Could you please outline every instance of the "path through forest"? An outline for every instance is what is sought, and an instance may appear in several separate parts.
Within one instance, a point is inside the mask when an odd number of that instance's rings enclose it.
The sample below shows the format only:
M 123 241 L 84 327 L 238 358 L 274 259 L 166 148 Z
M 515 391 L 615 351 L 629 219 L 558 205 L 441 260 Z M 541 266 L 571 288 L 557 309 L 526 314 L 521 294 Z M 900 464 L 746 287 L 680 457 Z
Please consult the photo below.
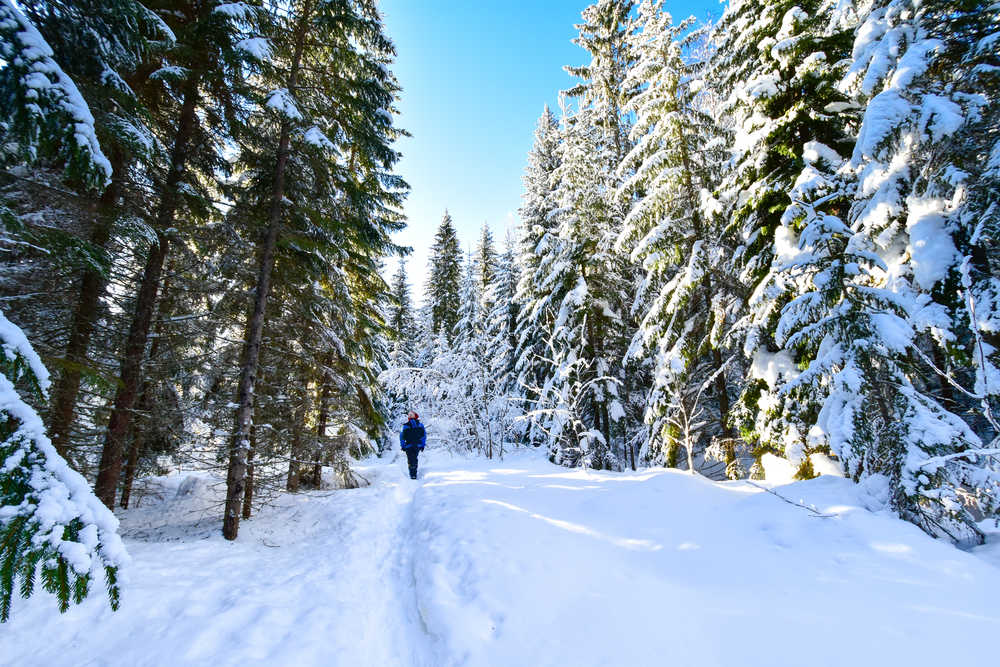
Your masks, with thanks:
M 111 613 L 99 594 L 60 617 L 49 599 L 16 600 L 12 622 L 0 632 L 0 663 L 15 665 L 350 665 L 354 666 L 531 665 L 843 665 L 908 664 L 976 664 L 996 649 L 990 643 L 1000 630 L 998 544 L 987 545 L 980 558 L 929 539 L 911 525 L 864 508 L 877 506 L 878 492 L 827 477 L 778 489 L 782 494 L 832 516 L 823 518 L 742 482 L 717 484 L 673 470 L 618 474 L 561 469 L 528 452 L 496 462 L 427 453 L 417 482 L 406 478 L 404 460 L 391 456 L 359 469 L 372 482 L 368 488 L 283 495 L 243 525 L 238 542 L 228 543 L 218 535 L 220 487 L 208 474 L 162 477 L 137 508 L 123 514 L 123 531 L 135 562 L 120 613 Z

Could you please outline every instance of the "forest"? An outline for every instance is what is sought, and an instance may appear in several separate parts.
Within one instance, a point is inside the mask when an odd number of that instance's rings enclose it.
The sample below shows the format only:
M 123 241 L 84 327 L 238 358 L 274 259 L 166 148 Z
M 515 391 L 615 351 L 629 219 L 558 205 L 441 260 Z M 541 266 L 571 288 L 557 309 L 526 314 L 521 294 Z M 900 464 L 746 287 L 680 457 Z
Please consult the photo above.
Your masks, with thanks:
M 591 55 L 586 66 L 566 68 L 580 83 L 564 92 L 561 114 L 544 109 L 528 156 L 520 228 L 499 252 L 487 226 L 473 253 L 463 258 L 447 211 L 437 232 L 423 307 L 411 306 L 404 267 L 395 275 L 390 320 L 396 335 L 388 372 L 390 396 L 452 422 L 451 439 L 492 457 L 509 442 L 545 447 L 556 464 L 612 470 L 650 466 L 682 467 L 718 479 L 765 479 L 768 469 L 806 480 L 826 471 L 885 486 L 893 509 L 931 535 L 966 544 L 983 541 L 976 523 L 1000 510 L 998 333 L 1000 325 L 1000 105 L 1000 4 L 973 2 L 732 2 L 715 24 L 673 19 L 663 0 L 597 2 L 584 10 L 577 43 Z
M 610 471 L 677 467 L 715 480 L 838 475 L 881 490 L 891 511 L 931 535 L 966 547 L 984 542 L 983 521 L 1000 515 L 1000 4 L 992 0 L 731 0 L 716 21 L 673 17 L 665 0 L 599 0 L 583 10 L 576 40 L 587 62 L 565 68 L 576 81 L 539 120 L 524 174 L 519 228 L 497 241 L 486 224 L 473 251 L 463 253 L 451 215 L 445 210 L 426 267 L 412 266 L 392 236 L 407 224 L 401 209 L 410 187 L 395 170 L 404 129 L 394 125 L 401 88 L 391 69 L 396 53 L 374 0 L 169 0 L 0 0 L 0 218 L 0 306 L 2 429 L 0 448 L 0 618 L 9 617 L 12 595 L 31 596 L 36 575 L 64 610 L 103 580 L 116 607 L 119 569 L 129 563 L 112 510 L 129 507 L 136 486 L 173 468 L 220 471 L 227 489 L 217 517 L 228 541 L 269 497 L 322 486 L 325 466 L 343 489 L 365 484 L 351 466 L 393 446 L 400 417 L 410 407 L 425 415 L 446 447 L 495 459 L 519 448 L 541 449 L 558 466 Z M 423 282 L 422 302 L 410 296 L 415 279 Z

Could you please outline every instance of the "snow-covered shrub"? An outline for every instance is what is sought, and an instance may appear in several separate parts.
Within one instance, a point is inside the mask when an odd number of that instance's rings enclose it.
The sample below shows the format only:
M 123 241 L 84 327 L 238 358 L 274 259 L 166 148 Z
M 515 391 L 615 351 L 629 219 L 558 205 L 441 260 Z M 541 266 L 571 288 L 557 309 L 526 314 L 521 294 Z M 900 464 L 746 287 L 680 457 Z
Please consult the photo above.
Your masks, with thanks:
M 79 603 L 88 595 L 91 580 L 96 576 L 104 576 L 112 609 L 118 609 L 120 593 L 119 571 L 130 559 L 117 532 L 118 521 L 92 492 L 86 480 L 60 457 L 50 442 L 38 413 L 22 399 L 15 384 L 43 399 L 50 383 L 48 373 L 21 330 L 0 314 L 0 462 L 0 621 L 8 620 L 15 586 L 22 597 L 27 598 L 33 593 L 38 575 L 44 589 L 56 595 L 60 611 L 67 611 L 70 602 Z
M 407 408 L 416 410 L 426 424 L 428 435 L 428 446 L 441 446 L 454 451 L 474 451 L 491 458 L 502 457 L 505 445 L 513 439 L 514 419 L 520 412 L 517 405 L 490 376 L 489 367 L 467 352 L 453 349 L 442 334 L 438 339 L 433 360 L 424 368 L 406 367 L 389 369 L 380 376 L 380 381 L 390 392 L 407 397 Z

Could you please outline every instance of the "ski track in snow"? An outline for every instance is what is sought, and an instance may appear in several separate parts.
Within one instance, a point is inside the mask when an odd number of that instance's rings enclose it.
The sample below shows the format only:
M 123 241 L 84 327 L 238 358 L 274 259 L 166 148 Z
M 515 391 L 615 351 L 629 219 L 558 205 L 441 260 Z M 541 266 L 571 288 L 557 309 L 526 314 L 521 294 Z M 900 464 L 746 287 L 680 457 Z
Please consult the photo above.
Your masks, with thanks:
M 14 601 L 12 621 L 0 629 L 0 665 L 326 665 L 423 667 L 509 665 L 767 665 L 889 665 L 987 664 L 1000 623 L 1000 541 L 980 548 L 982 559 L 927 538 L 914 527 L 882 513 L 867 511 L 861 489 L 841 479 L 823 478 L 777 489 L 835 517 L 823 519 L 741 482 L 717 484 L 676 471 L 655 470 L 618 474 L 557 468 L 529 451 L 495 463 L 429 452 L 422 457 L 420 480 L 409 480 L 401 457 L 360 468 L 372 485 L 358 490 L 285 494 L 242 525 L 239 540 L 229 544 L 219 536 L 219 484 L 205 473 L 162 477 L 160 491 L 123 515 L 122 532 L 135 561 L 119 613 L 111 613 L 99 591 L 60 617 L 48 593 Z

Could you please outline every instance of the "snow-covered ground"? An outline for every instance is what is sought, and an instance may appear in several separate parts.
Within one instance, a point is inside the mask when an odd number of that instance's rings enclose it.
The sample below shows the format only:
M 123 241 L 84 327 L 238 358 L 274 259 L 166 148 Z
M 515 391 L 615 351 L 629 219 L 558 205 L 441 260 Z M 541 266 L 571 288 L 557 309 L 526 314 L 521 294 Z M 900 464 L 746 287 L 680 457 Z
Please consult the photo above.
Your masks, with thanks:
M 365 489 L 287 494 L 242 526 L 239 541 L 227 544 L 219 534 L 219 486 L 204 474 L 164 477 L 158 493 L 123 515 L 123 531 L 134 562 L 120 612 L 111 613 L 99 593 L 61 616 L 44 593 L 15 602 L 12 621 L 0 630 L 0 663 L 14 665 L 334 665 L 357 666 L 530 665 L 721 665 L 760 666 L 993 664 L 1000 630 L 1000 544 L 989 544 L 973 555 L 928 538 L 913 526 L 867 508 L 874 500 L 845 480 L 825 477 L 776 489 L 778 493 L 816 509 L 813 513 L 743 482 L 717 484 L 674 470 L 616 474 L 560 469 L 527 451 L 493 462 L 427 452 L 417 482 L 406 478 L 404 460 L 378 461 L 359 469 L 373 484 Z

